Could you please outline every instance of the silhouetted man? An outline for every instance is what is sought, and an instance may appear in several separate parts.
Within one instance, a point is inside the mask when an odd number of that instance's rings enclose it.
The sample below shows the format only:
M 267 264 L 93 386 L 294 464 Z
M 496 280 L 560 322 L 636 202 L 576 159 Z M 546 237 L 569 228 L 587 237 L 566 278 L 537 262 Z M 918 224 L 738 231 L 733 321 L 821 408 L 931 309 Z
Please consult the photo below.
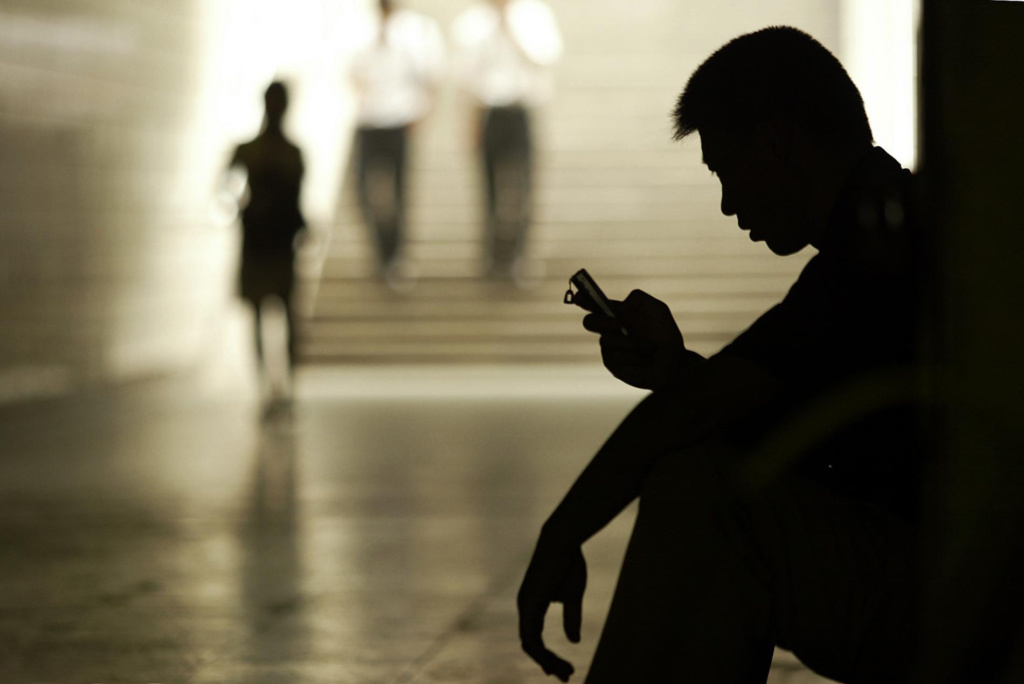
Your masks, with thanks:
M 485 193 L 484 258 L 486 275 L 499 278 L 525 279 L 523 258 L 532 209 L 533 136 L 531 130 L 531 112 L 549 99 L 553 90 L 551 67 L 562 57 L 563 41 L 554 14 L 544 0 L 484 0 L 471 5 L 456 18 L 452 28 L 453 40 L 459 49 L 461 82 L 464 88 L 473 98 L 478 108 L 477 141 L 481 159 Z
M 581 545 L 639 495 L 639 512 L 588 682 L 764 683 L 775 645 L 791 650 L 809 667 L 840 682 L 898 682 L 914 652 L 916 495 L 920 453 L 909 396 L 917 345 L 918 299 L 914 239 L 907 205 L 909 173 L 873 142 L 860 94 L 838 61 L 814 39 L 795 29 L 779 27 L 741 36 L 714 53 L 693 73 L 674 110 L 677 139 L 699 132 L 705 164 L 722 182 L 721 211 L 780 256 L 812 246 L 818 250 L 785 298 L 718 354 L 706 359 L 687 349 L 666 305 L 638 290 L 615 308 L 629 336 L 609 317 L 591 312 L 584 327 L 600 334 L 604 364 L 623 382 L 653 391 L 616 429 L 545 524 L 518 597 L 522 648 L 547 671 L 566 681 L 574 668 L 545 647 L 540 636 L 548 604 L 561 601 L 569 640 L 578 641 L 586 573 Z
M 283 124 L 288 105 L 287 87 L 279 81 L 269 85 L 265 93 L 265 116 L 262 130 L 256 138 L 236 147 L 228 167 L 243 167 L 247 175 L 247 198 L 240 212 L 243 231 L 240 282 L 240 296 L 252 304 L 255 316 L 254 336 L 261 376 L 269 385 L 270 403 L 268 407 L 287 401 L 290 380 L 296 354 L 297 338 L 292 297 L 294 286 L 294 242 L 306 224 L 300 208 L 300 196 L 304 167 L 301 150 L 285 136 Z M 268 297 L 275 297 L 283 304 L 287 322 L 287 364 L 288 378 L 275 387 L 267 376 L 261 332 L 262 305 Z
M 440 29 L 433 19 L 412 10 L 397 8 L 392 0 L 379 0 L 380 19 L 374 40 L 357 53 L 353 61 L 351 74 L 360 97 L 355 143 L 358 199 L 364 220 L 373 235 L 378 257 L 378 274 L 390 283 L 397 284 L 402 278 L 399 260 L 405 236 L 409 132 L 431 110 L 441 78 L 444 64 L 444 44 Z

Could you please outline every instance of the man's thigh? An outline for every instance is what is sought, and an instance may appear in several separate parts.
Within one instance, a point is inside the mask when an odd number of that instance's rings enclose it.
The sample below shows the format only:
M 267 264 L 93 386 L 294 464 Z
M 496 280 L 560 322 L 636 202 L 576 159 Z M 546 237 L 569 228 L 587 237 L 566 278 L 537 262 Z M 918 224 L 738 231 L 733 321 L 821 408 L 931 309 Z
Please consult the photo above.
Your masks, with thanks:
M 700 501 L 715 516 L 758 582 L 769 591 L 769 635 L 779 646 L 791 650 L 808 666 L 823 675 L 845 682 L 895 682 L 913 654 L 916 631 L 916 533 L 913 525 L 878 504 L 842 495 L 815 481 L 788 474 L 756 490 L 738 486 L 743 456 L 723 446 L 672 456 L 653 470 L 645 496 L 661 500 L 660 515 L 693 515 L 681 498 Z M 674 496 L 679 507 L 664 502 Z
M 774 643 L 793 651 L 811 668 L 841 682 L 897 682 L 913 649 L 914 532 L 909 525 L 876 505 L 840 496 L 817 483 L 784 476 L 754 492 L 737 484 L 743 456 L 724 444 L 709 442 L 662 460 L 652 471 L 641 494 L 639 514 L 604 631 L 588 681 L 763 681 L 762 651 Z
M 803 662 L 820 673 L 842 681 L 857 682 L 899 681 L 915 649 L 917 588 L 916 575 L 917 540 L 915 526 L 880 505 L 842 495 L 813 480 L 786 476 L 760 491 L 744 497 L 741 504 L 757 558 L 763 559 L 767 582 L 773 593 L 773 626 L 777 644 L 794 652 Z

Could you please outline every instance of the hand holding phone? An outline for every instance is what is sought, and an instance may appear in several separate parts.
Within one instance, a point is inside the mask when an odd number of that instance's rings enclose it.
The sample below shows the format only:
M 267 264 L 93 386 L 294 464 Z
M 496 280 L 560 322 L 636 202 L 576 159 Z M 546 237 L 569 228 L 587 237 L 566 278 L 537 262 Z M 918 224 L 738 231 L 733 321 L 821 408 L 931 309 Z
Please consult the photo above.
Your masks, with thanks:
M 622 302 L 609 300 L 585 270 L 579 270 L 570 280 L 570 289 L 566 294 L 564 302 L 576 304 L 592 312 L 582 320 L 586 329 L 601 335 L 600 341 L 603 363 L 615 377 L 634 387 L 656 391 L 671 382 L 686 359 L 692 353 L 687 351 L 681 334 L 669 308 L 665 303 L 640 290 L 633 290 Z
M 616 320 L 619 324 L 622 334 L 628 336 L 628 332 L 626 328 L 617 317 L 609 299 L 604 294 L 596 282 L 585 269 L 580 269 L 569 279 L 570 287 L 565 294 L 564 302 L 568 304 L 576 304 L 584 308 L 590 309 L 577 301 L 578 293 L 583 293 L 586 299 L 593 303 L 601 313 L 610 318 Z M 577 292 L 572 291 L 575 285 Z

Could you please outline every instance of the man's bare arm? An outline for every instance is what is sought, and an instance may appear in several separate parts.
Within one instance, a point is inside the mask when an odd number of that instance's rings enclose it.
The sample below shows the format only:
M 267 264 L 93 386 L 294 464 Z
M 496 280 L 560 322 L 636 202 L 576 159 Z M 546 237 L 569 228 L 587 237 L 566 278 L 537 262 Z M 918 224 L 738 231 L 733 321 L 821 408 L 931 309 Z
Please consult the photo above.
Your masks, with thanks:
M 580 544 L 602 528 L 639 495 L 648 474 L 658 461 L 718 434 L 744 419 L 759 408 L 770 405 L 780 392 L 777 381 L 753 364 L 741 358 L 720 355 L 688 367 L 675 386 L 649 395 L 624 420 L 597 453 L 544 526 L 543 536 L 552 536 L 561 543 Z
M 695 361 L 683 372 L 678 385 L 651 394 L 633 410 L 601 448 L 546 523 L 518 593 L 519 629 L 523 650 L 547 672 L 566 682 L 575 670 L 570 663 L 546 648 L 543 638 L 544 617 L 551 602 L 563 603 L 564 630 L 571 641 L 578 642 L 586 571 L 580 545 L 601 529 L 640 493 L 653 466 L 662 458 L 684 457 L 687 449 L 723 432 L 758 409 L 768 405 L 779 395 L 778 383 L 754 365 L 739 358 L 720 355 L 705 361 Z

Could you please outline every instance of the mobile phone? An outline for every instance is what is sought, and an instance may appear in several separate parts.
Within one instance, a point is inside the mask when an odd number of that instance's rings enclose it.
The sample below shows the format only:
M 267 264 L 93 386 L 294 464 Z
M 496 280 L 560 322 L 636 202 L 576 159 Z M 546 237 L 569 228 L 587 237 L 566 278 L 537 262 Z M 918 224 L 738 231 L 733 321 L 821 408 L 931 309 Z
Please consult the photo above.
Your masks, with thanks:
M 618 320 L 608 299 L 592 277 L 585 269 L 581 269 L 569 278 L 570 287 L 565 296 L 564 302 L 568 304 L 574 303 L 575 295 L 572 288 L 574 285 L 578 291 L 586 292 L 590 298 L 604 314 L 610 318 Z M 625 336 L 628 332 L 620 320 L 620 329 Z

